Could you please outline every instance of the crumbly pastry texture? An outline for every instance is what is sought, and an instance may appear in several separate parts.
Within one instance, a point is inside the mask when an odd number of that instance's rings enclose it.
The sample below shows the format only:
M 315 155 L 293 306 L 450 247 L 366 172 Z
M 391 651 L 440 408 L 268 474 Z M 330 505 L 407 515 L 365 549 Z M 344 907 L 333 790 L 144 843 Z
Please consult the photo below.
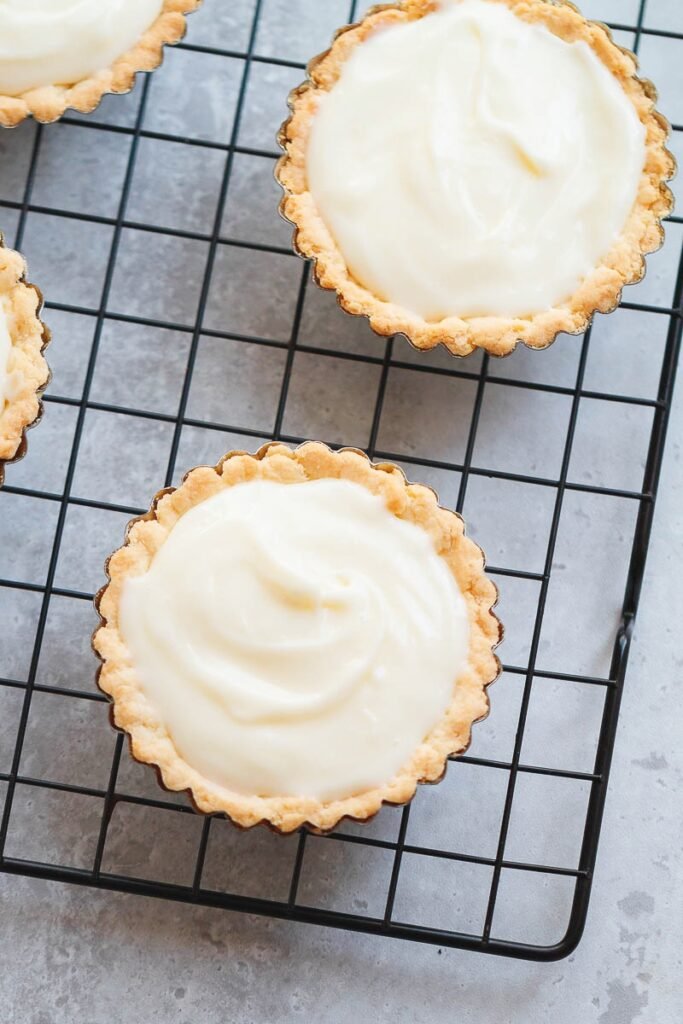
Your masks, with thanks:
M 340 30 L 330 50 L 310 62 L 307 80 L 290 94 L 291 115 L 280 131 L 279 141 L 286 154 L 279 160 L 276 175 L 285 193 L 280 207 L 282 215 L 295 226 L 294 247 L 299 254 L 314 261 L 314 274 L 319 285 L 337 293 L 339 303 L 346 312 L 367 317 L 373 330 L 380 335 L 405 334 L 415 347 L 426 350 L 442 344 L 455 355 L 464 356 L 479 348 L 499 356 L 508 355 L 520 342 L 537 349 L 548 347 L 560 332 L 583 333 L 595 312 L 611 312 L 619 303 L 624 286 L 638 282 L 645 272 L 644 256 L 659 249 L 663 241 L 662 219 L 673 209 L 673 196 L 666 183 L 675 174 L 675 161 L 665 146 L 671 126 L 655 108 L 657 93 L 651 82 L 637 77 L 637 57 L 615 44 L 606 25 L 588 21 L 569 0 L 489 0 L 503 4 L 524 21 L 544 24 L 552 33 L 569 42 L 584 40 L 623 87 L 646 131 L 646 160 L 635 204 L 623 231 L 612 248 L 568 300 L 533 316 L 509 318 L 497 316 L 465 318 L 451 317 L 432 324 L 396 304 L 381 300 L 352 277 L 341 253 L 322 218 L 307 184 L 306 163 L 308 140 L 321 96 L 333 88 L 350 53 L 379 28 L 419 19 L 438 8 L 437 0 L 404 0 L 398 3 L 372 8 L 360 23 Z
M 171 791 L 188 790 L 197 809 L 206 813 L 222 812 L 243 829 L 262 823 L 283 834 L 304 826 L 319 832 L 334 828 L 344 817 L 365 822 L 385 804 L 404 804 L 413 797 L 418 783 L 440 781 L 450 756 L 463 752 L 469 744 L 472 725 L 488 713 L 487 687 L 498 677 L 501 665 L 493 652 L 501 637 L 501 625 L 492 610 L 497 598 L 496 588 L 485 574 L 482 551 L 465 535 L 462 518 L 440 507 L 432 489 L 408 483 L 401 470 L 392 464 L 373 464 L 363 453 L 349 448 L 335 453 L 319 442 L 308 442 L 294 450 L 276 442 L 265 446 L 255 455 L 232 451 L 215 468 L 203 467 L 192 470 L 179 487 L 158 493 L 149 513 L 129 524 L 125 545 L 110 558 L 107 569 L 110 582 L 96 598 L 102 624 L 92 641 L 101 662 L 98 679 L 100 688 L 113 699 L 113 725 L 129 734 L 133 758 L 157 767 L 162 784 Z M 256 479 L 295 484 L 323 478 L 345 479 L 356 482 L 382 498 L 396 517 L 419 525 L 428 532 L 439 555 L 445 559 L 466 600 L 470 624 L 470 644 L 466 667 L 454 683 L 453 698 L 447 712 L 395 777 L 381 787 L 327 802 L 293 796 L 267 797 L 241 795 L 209 781 L 181 757 L 156 710 L 144 695 L 130 654 L 119 629 L 119 604 L 125 579 L 144 573 L 181 515 L 225 488 Z
M 14 386 L 11 399 L 4 403 L 0 400 L 0 486 L 4 480 L 4 465 L 21 457 L 26 449 L 26 430 L 36 422 L 41 414 L 41 395 L 49 379 L 49 370 L 43 354 L 49 340 L 49 333 L 39 318 L 42 298 L 37 288 L 25 281 L 26 266 L 20 254 L 5 247 L 0 234 L 0 293 L 7 319 L 11 343 L 12 377 Z
M 18 96 L 0 95 L 0 125 L 13 128 L 30 116 L 43 123 L 50 123 L 57 120 L 70 108 L 86 114 L 92 112 L 107 93 L 126 93 L 132 89 L 137 73 L 155 70 L 162 63 L 164 46 L 175 44 L 184 36 L 186 29 L 186 16 L 201 5 L 202 0 L 164 0 L 163 8 L 157 18 L 132 49 L 123 54 L 109 67 L 74 84 L 44 86 L 30 90 Z

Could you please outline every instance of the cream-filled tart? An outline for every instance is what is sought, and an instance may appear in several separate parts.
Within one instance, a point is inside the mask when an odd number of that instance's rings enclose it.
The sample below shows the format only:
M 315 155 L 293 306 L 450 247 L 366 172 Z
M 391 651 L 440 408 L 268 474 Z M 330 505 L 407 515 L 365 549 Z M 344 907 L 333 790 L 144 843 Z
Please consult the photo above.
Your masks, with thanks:
M 0 234 L 0 485 L 4 479 L 4 468 L 6 464 L 21 457 L 26 451 L 26 430 L 36 422 L 41 413 L 41 396 L 49 378 L 49 370 L 43 354 L 50 337 L 39 316 L 42 299 L 37 289 L 25 281 L 26 265 L 19 254 L 5 247 Z
M 102 623 L 93 640 L 102 663 L 98 684 L 113 700 L 113 723 L 129 734 L 134 758 L 157 766 L 166 788 L 188 791 L 201 812 L 223 812 L 242 828 L 264 823 L 282 833 L 304 826 L 327 831 L 345 817 L 366 821 L 386 802 L 399 805 L 411 799 L 418 783 L 439 781 L 449 757 L 467 749 L 472 725 L 488 713 L 487 687 L 500 672 L 495 652 L 501 628 L 492 610 L 497 594 L 485 573 L 482 552 L 464 533 L 462 518 L 441 508 L 430 488 L 409 484 L 397 466 L 374 465 L 357 450 L 334 451 L 311 441 L 294 450 L 280 444 L 267 445 L 256 454 L 230 453 L 217 467 L 193 469 L 178 489 L 161 492 L 147 515 L 130 525 L 125 545 L 108 560 L 109 583 L 97 598 Z
M 0 124 L 9 127 L 15 126 L 30 115 L 43 122 L 56 121 L 69 107 L 85 113 L 92 111 L 106 93 L 126 93 L 133 86 L 136 73 L 155 69 L 161 62 L 164 45 L 178 42 L 185 32 L 185 15 L 198 7 L 202 0 L 0 0 Z
M 548 346 L 559 332 L 580 333 L 595 311 L 612 311 L 624 286 L 642 278 L 645 255 L 661 246 L 662 218 L 672 210 L 672 195 L 665 182 L 674 174 L 674 162 L 665 145 L 670 126 L 655 110 L 656 95 L 651 83 L 638 79 L 636 57 L 615 44 L 606 27 L 588 21 L 566 0 L 405 0 L 371 10 L 360 23 L 340 32 L 329 51 L 310 63 L 308 80 L 290 96 L 291 116 L 281 129 L 280 142 L 285 152 L 276 172 L 285 194 L 280 210 L 295 226 L 295 248 L 314 262 L 318 284 L 336 291 L 346 312 L 367 316 L 378 334 L 404 333 L 420 349 L 443 344 L 457 356 L 480 348 L 504 356 L 520 341 L 537 348 Z

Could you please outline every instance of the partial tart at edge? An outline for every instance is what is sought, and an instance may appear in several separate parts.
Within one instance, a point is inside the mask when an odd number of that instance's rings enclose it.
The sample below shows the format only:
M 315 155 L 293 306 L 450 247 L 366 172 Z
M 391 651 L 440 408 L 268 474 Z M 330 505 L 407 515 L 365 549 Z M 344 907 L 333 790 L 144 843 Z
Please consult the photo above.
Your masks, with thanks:
M 186 15 L 198 9 L 203 0 L 163 0 L 160 11 L 135 44 L 116 58 L 109 66 L 71 83 L 43 85 L 27 89 L 17 95 L 0 93 L 0 126 L 15 127 L 29 117 L 43 123 L 52 123 L 62 117 L 69 108 L 82 113 L 92 113 L 106 94 L 125 94 L 133 88 L 137 73 L 154 71 L 162 63 L 164 46 L 177 44 L 183 37 L 187 28 Z
M 41 396 L 49 380 L 49 370 L 43 354 L 51 336 L 39 317 L 43 299 L 38 289 L 26 281 L 26 266 L 22 257 L 16 252 L 5 247 L 0 233 L 0 357 L 2 364 L 0 368 L 0 486 L 4 481 L 4 466 L 23 457 L 27 448 L 26 431 L 38 421 L 42 413 Z

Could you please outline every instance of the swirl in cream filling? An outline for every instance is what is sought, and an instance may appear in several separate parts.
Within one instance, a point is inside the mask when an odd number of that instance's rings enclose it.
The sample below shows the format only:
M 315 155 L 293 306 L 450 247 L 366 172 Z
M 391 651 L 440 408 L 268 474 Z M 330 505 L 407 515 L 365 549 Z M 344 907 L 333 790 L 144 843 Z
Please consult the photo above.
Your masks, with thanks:
M 444 0 L 440 8 L 420 19 L 379 29 L 351 52 L 332 91 L 322 96 L 313 122 L 307 156 L 308 184 L 317 206 L 355 278 L 376 295 L 433 323 L 451 316 L 532 316 L 569 298 L 617 241 L 633 208 L 645 162 L 645 130 L 621 85 L 585 42 L 566 43 L 541 24 L 525 22 L 502 3 L 489 0 Z
M 152 24 L 162 9 L 163 0 L 0 0 L 0 92 L 12 96 L 43 86 L 73 84 L 107 68 L 135 44 Z
M 265 796 L 299 796 L 326 799 L 348 796 L 389 781 L 403 766 L 446 711 L 468 657 L 469 623 L 465 600 L 445 561 L 436 552 L 426 530 L 392 516 L 382 500 L 352 481 L 326 480 L 291 485 L 262 481 L 236 485 L 194 507 L 178 521 L 145 574 L 125 581 L 120 610 L 120 629 L 144 691 L 184 759 L 208 779 L 238 793 Z

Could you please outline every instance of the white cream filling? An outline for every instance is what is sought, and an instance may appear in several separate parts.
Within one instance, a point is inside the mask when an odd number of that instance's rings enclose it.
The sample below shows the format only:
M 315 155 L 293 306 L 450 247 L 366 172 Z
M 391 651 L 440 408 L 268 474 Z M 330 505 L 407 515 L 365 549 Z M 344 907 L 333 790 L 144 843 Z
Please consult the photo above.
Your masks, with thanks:
M 0 92 L 9 95 L 18 95 L 30 89 L 55 84 L 70 85 L 105 69 L 135 44 L 152 24 L 162 9 L 163 0 L 0 0 Z
M 567 299 L 613 246 L 632 210 L 645 160 L 645 132 L 630 101 L 616 80 L 585 42 L 566 43 L 541 25 L 524 22 L 502 3 L 487 0 L 444 0 L 440 9 L 419 20 L 379 30 L 352 52 L 331 92 L 323 96 L 313 124 L 307 158 L 308 186 L 355 279 L 381 298 L 396 303 L 428 321 L 459 317 L 532 315 Z
M 179 520 L 145 574 L 125 581 L 120 608 L 120 627 L 144 691 L 185 760 L 213 782 L 246 795 L 311 797 L 323 800 L 345 797 L 390 781 L 445 713 L 468 657 L 469 621 L 465 600 L 444 560 L 437 555 L 427 531 L 393 516 L 381 500 L 356 483 L 328 479 L 295 485 L 259 481 L 233 486 L 197 506 Z

